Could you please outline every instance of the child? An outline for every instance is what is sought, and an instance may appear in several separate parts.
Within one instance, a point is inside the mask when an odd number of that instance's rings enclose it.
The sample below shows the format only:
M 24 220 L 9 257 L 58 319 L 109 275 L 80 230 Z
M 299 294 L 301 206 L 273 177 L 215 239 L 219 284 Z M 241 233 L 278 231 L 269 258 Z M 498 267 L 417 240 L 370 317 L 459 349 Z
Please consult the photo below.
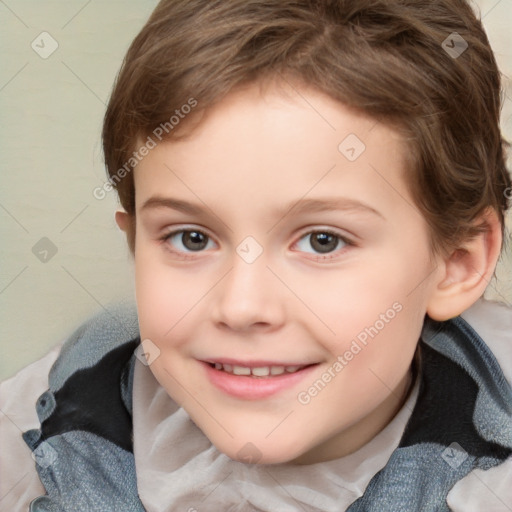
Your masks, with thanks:
M 512 420 L 511 307 L 481 300 L 501 251 L 510 186 L 499 127 L 500 76 L 481 24 L 465 1 L 345 0 L 163 0 L 128 50 L 105 116 L 103 139 L 109 179 L 95 194 L 117 190 L 123 209 L 116 213 L 117 224 L 125 231 L 135 262 L 136 308 L 115 307 L 83 324 L 64 344 L 2 385 L 2 510 L 61 511 L 441 511 L 512 510 Z

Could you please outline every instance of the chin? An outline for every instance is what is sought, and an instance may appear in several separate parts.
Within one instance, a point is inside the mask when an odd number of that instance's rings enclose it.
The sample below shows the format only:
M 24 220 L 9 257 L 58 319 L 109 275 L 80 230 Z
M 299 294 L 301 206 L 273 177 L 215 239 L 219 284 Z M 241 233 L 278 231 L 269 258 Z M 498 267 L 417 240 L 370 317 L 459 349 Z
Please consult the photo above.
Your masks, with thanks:
M 213 443 L 219 451 L 233 460 L 247 464 L 262 465 L 282 464 L 290 462 L 299 457 L 305 452 L 297 449 L 297 446 L 292 447 L 276 446 L 264 440 L 260 441 L 256 440 L 243 443 L 233 443 L 232 438 L 223 443 Z

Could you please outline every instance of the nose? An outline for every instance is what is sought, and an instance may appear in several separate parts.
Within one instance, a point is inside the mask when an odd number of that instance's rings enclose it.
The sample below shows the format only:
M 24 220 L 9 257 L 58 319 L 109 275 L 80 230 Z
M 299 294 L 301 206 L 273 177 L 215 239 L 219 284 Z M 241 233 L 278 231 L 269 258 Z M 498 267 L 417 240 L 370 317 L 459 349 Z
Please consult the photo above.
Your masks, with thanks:
M 231 269 L 216 288 L 216 292 L 212 299 L 213 306 L 212 315 L 214 323 L 222 328 L 236 331 L 261 330 L 276 330 L 284 323 L 285 315 L 284 299 L 282 285 L 268 268 L 265 258 L 261 257 L 253 263 L 247 263 L 235 253 L 231 261 L 232 265 Z

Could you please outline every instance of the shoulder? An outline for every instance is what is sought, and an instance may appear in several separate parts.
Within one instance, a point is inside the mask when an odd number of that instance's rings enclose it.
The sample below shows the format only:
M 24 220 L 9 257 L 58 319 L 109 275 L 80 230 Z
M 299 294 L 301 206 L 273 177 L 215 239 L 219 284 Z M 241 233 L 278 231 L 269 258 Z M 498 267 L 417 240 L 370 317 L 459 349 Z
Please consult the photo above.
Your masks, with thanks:
M 512 385 L 512 307 L 497 302 L 481 299 L 461 315 L 464 320 L 475 330 L 492 352 L 500 365 L 507 381 Z
M 0 495 L 3 509 L 15 512 L 28 509 L 31 500 L 45 492 L 39 479 L 31 452 L 21 435 L 24 431 L 39 427 L 39 421 L 36 411 L 35 405 L 38 398 L 48 387 L 48 373 L 58 356 L 62 346 L 61 342 L 42 358 L 24 368 L 12 377 L 0 383 L 0 445 L 2 449 L 2 455 L 0 459 Z
M 476 469 L 455 485 L 450 492 L 447 499 L 447 503 L 454 512 L 477 512 L 483 510 L 490 512 L 502 512 L 509 511 L 511 503 L 510 490 L 512 483 L 512 457 L 509 457 L 505 462 L 488 470 Z M 461 315 L 466 322 L 475 330 L 492 352 L 499 364 L 508 383 L 512 385 L 512 307 L 499 303 L 482 299 Z
M 136 308 L 134 302 L 123 302 L 112 305 L 88 319 L 77 328 L 65 342 L 57 360 L 51 370 L 49 380 L 51 387 L 57 391 L 71 375 L 79 370 L 93 367 L 108 354 L 117 349 L 122 345 L 133 340 L 138 337 L 138 321 Z
M 95 367 L 100 361 L 110 354 L 115 354 L 118 347 L 125 346 L 133 353 L 133 344 L 125 345 L 138 336 L 138 324 L 135 304 L 125 302 L 113 306 L 87 319 L 64 341 L 57 344 L 45 356 L 24 368 L 12 377 L 0 383 L 0 445 L 2 449 L 0 460 L 0 474 L 5 475 L 0 480 L 0 496 L 2 507 L 15 512 L 27 510 L 33 498 L 46 494 L 39 477 L 37 467 L 30 448 L 22 436 L 27 431 L 38 429 L 41 425 L 37 404 L 41 396 L 48 393 L 49 388 L 55 390 L 61 388 L 71 376 L 79 371 Z

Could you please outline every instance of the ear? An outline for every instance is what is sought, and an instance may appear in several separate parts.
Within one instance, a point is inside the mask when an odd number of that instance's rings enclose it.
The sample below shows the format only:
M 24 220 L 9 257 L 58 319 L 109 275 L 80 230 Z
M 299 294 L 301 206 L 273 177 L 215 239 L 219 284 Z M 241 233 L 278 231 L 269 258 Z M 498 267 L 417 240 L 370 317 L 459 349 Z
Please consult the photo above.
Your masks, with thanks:
M 125 210 L 121 209 L 116 211 L 115 216 L 115 220 L 119 228 L 126 234 L 128 246 L 133 257 L 135 253 L 135 215 L 129 215 Z
M 129 227 L 130 222 L 129 215 L 126 211 L 122 210 L 117 210 L 115 213 L 115 220 L 119 228 L 126 233 Z
M 501 251 L 502 237 L 501 225 L 498 217 L 494 209 L 489 209 L 475 221 L 475 225 L 485 225 L 485 230 L 470 240 L 463 242 L 461 246 L 446 256 L 438 259 L 440 277 L 435 288 L 432 293 L 427 308 L 427 313 L 433 320 L 442 321 L 454 318 L 474 304 L 483 294 L 492 277 Z

